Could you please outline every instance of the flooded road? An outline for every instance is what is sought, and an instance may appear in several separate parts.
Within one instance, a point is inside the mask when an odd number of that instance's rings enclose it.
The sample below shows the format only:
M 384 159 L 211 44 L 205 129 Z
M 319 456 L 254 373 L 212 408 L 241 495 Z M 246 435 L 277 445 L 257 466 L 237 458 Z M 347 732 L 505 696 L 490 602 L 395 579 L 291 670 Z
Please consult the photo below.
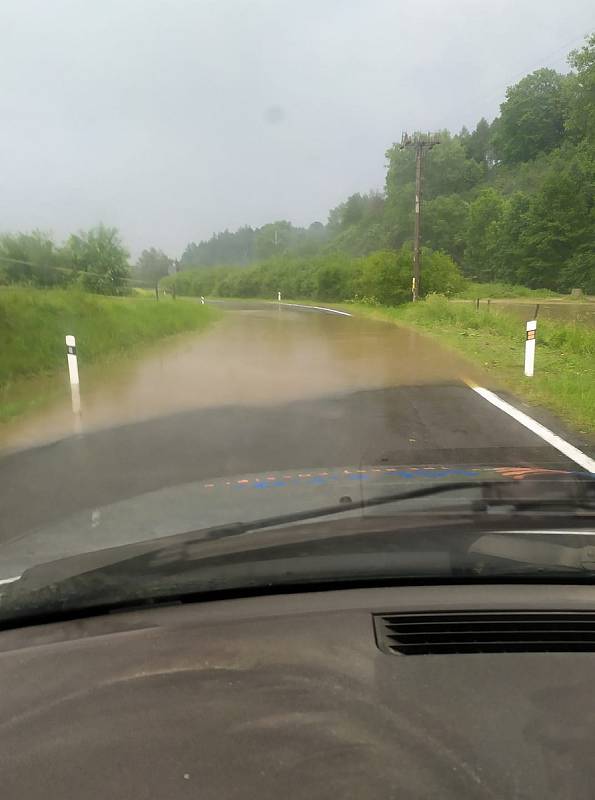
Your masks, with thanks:
M 323 486 L 329 475 L 354 475 L 363 494 L 365 475 L 407 476 L 456 470 L 517 467 L 575 468 L 574 462 L 472 390 L 464 379 L 476 380 L 491 389 L 498 388 L 432 339 L 391 324 L 286 306 L 245 304 L 232 307 L 208 333 L 175 338 L 133 359 L 87 368 L 80 352 L 82 426 L 75 436 L 68 388 L 42 410 L 4 429 L 0 462 L 0 543 L 22 542 L 21 557 L 34 561 L 50 529 L 49 550 L 60 540 L 59 531 L 69 532 L 67 553 L 76 539 L 79 550 L 101 547 L 106 534 L 105 519 L 115 520 L 110 539 L 157 535 L 217 518 L 244 519 L 250 495 L 252 513 L 263 516 L 271 506 L 271 491 L 286 480 L 307 482 L 314 493 L 308 502 L 339 502 L 339 483 Z M 291 482 L 287 501 L 299 502 L 299 490 Z M 51 393 L 56 385 L 48 383 L 44 391 Z
M 462 376 L 477 377 L 472 367 L 452 353 L 442 349 L 426 336 L 385 323 L 283 306 L 229 303 L 224 318 L 206 333 L 178 336 L 136 358 L 126 357 L 114 363 L 85 367 L 84 352 L 79 352 L 83 432 L 159 417 L 182 411 L 235 404 L 266 405 L 363 389 L 458 381 Z M 64 376 L 38 381 L 36 392 L 52 392 L 59 396 L 41 410 L 13 424 L 0 427 L 0 449 L 27 447 L 62 438 L 75 432 L 65 365 Z

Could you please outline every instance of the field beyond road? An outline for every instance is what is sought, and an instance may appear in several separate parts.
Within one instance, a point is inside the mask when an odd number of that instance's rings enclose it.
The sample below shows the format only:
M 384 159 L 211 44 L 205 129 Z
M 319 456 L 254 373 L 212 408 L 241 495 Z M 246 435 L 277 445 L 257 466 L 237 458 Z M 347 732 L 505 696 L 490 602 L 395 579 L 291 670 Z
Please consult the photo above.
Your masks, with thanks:
M 535 371 L 533 378 L 525 378 L 523 369 L 524 359 L 525 327 L 521 320 L 501 310 L 489 310 L 485 305 L 478 310 L 471 306 L 451 301 L 441 296 L 430 296 L 427 300 L 394 308 L 356 304 L 341 306 L 371 317 L 421 329 L 439 340 L 443 344 L 458 350 L 492 374 L 513 393 L 532 404 L 540 405 L 554 412 L 582 433 L 595 434 L 595 328 L 584 325 L 547 320 L 538 320 Z
M 154 297 L 110 297 L 73 290 L 36 289 L 17 287 L 1 289 L 0 297 L 0 423 L 39 404 L 44 399 L 27 392 L 27 379 L 57 372 L 66 366 L 65 334 L 75 334 L 79 354 L 84 354 L 84 364 L 90 363 L 132 350 L 142 344 L 149 343 L 170 335 L 191 330 L 202 330 L 221 314 L 217 309 L 203 305 L 192 299 L 164 297 L 157 303 Z

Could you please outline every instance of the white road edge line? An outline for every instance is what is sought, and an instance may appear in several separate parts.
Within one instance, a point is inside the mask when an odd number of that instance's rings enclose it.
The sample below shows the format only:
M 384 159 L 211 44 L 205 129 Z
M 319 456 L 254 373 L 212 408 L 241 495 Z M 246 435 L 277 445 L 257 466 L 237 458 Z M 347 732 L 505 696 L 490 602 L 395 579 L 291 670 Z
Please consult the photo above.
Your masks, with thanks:
M 292 303 L 280 302 L 279 305 L 294 307 L 314 309 L 349 317 L 352 317 L 352 314 L 342 311 L 330 308 L 324 307 L 313 306 L 309 305 Z
M 595 460 L 584 453 L 523 412 L 511 405 L 489 390 L 471 383 L 467 381 L 467 385 L 486 400 L 513 418 L 567 457 L 591 473 L 595 473 Z
M 7 584 L 14 582 L 20 579 L 20 575 L 9 578 L 1 579 L 0 580 L 0 585 Z

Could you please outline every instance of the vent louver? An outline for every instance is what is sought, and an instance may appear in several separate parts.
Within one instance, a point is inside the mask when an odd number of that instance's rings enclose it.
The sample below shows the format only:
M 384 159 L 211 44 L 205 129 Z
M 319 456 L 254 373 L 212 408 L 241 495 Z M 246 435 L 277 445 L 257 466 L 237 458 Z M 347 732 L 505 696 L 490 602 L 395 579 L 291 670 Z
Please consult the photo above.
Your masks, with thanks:
M 532 612 L 520 611 L 476 612 L 462 612 L 402 613 L 374 615 L 376 638 L 379 648 L 386 653 L 401 655 L 528 652 L 595 652 L 595 612 Z

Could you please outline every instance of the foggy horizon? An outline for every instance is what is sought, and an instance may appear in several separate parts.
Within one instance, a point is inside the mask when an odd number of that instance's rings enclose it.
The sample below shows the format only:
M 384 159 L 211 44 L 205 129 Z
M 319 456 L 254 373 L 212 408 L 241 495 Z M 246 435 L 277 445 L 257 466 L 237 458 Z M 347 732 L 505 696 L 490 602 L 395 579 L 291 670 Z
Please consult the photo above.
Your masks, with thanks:
M 473 129 L 481 117 L 493 120 L 508 87 L 539 66 L 567 72 L 567 52 L 581 46 L 594 25 L 592 5 L 585 0 L 516 3 L 506 0 L 496 6 L 462 0 L 449 3 L 431 0 L 420 9 L 398 0 L 363 3 L 333 0 L 322 5 L 308 0 L 299 7 L 273 0 L 204 2 L 145 0 L 107 0 L 99 7 L 59 0 L 50 5 L 38 0 L 24 0 L 4 15 L 5 39 L 0 61 L 5 80 L 0 100 L 1 127 L 0 186 L 0 233 L 44 229 L 60 241 L 73 232 L 103 223 L 118 228 L 134 259 L 145 248 L 156 247 L 177 258 L 189 242 L 209 238 L 214 232 L 286 219 L 299 226 L 327 220 L 328 211 L 354 193 L 384 188 L 385 152 L 407 130 Z

